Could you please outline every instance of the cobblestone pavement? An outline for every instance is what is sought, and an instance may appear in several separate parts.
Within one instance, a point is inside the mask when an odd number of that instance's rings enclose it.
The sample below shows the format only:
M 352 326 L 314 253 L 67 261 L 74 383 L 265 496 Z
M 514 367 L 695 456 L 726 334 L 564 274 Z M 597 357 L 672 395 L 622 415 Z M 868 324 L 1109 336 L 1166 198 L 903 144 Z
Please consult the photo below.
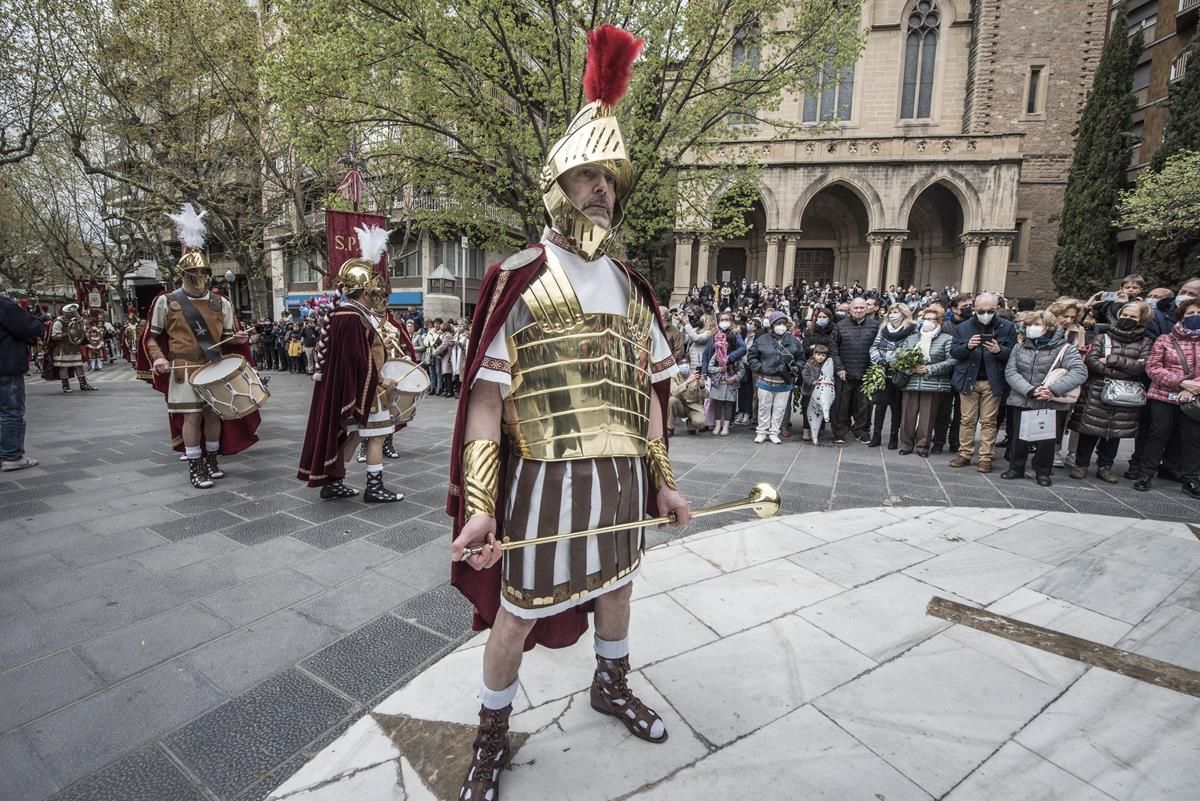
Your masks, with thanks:
M 293 477 L 310 394 L 307 378 L 276 372 L 258 446 L 223 463 L 228 475 L 212 491 L 192 490 L 184 467 L 166 446 L 163 400 L 125 369 L 114 365 L 91 379 L 102 391 L 61 395 L 57 384 L 29 383 L 27 451 L 43 462 L 38 468 L 0 475 L 0 761 L 0 799 L 75 801 L 258 800 L 387 695 L 462 640 L 469 626 L 468 608 L 446 582 L 448 524 L 443 512 L 453 402 L 426 398 L 415 424 L 396 441 L 406 458 L 387 465 L 387 482 L 407 495 L 399 505 L 370 507 L 357 500 L 322 502 Z M 1166 481 L 1152 494 L 1067 478 L 1060 470 L 1051 489 L 948 468 L 946 456 L 926 460 L 863 447 L 755 446 L 743 430 L 726 439 L 678 434 L 671 445 L 681 488 L 696 506 L 743 497 L 751 484 L 765 480 L 780 486 L 786 513 L 873 506 L 939 505 L 1053 510 L 1195 522 L 1197 506 Z M 745 519 L 733 514 L 705 518 L 692 531 Z M 677 532 L 656 529 L 648 535 L 652 545 Z

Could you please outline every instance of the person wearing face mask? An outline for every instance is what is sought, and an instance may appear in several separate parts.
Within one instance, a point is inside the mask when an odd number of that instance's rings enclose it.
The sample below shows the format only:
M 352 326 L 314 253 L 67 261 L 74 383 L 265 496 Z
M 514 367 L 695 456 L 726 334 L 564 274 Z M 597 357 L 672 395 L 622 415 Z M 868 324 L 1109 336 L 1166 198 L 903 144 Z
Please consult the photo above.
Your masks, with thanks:
M 1103 402 L 1103 393 L 1106 380 L 1140 383 L 1145 379 L 1146 362 L 1153 344 L 1144 337 L 1145 326 L 1152 314 L 1149 305 L 1140 300 L 1122 305 L 1117 313 L 1117 318 L 1104 334 L 1097 337 L 1085 358 L 1090 378 L 1068 426 L 1079 436 L 1074 466 L 1069 475 L 1077 481 L 1086 477 L 1093 452 L 1097 453 L 1097 477 L 1104 482 L 1115 484 L 1118 480 L 1111 470 L 1122 438 L 1133 438 L 1137 431 L 1140 407 L 1114 406 Z
M 833 432 L 836 444 L 844 444 L 847 434 L 852 431 L 858 440 L 866 444 L 870 438 L 868 433 L 871 423 L 871 403 L 860 389 L 863 375 L 870 362 L 870 349 L 879 328 L 879 321 L 867 318 L 867 304 L 863 298 L 855 297 L 849 306 L 849 316 L 836 322 L 832 339 L 831 353 L 839 383 L 833 423 Z
M 957 451 L 960 445 L 959 438 L 962 411 L 958 392 L 953 392 L 947 401 L 939 405 L 938 415 L 935 424 L 931 453 L 942 454 L 948 444 L 951 451 Z M 944 331 L 953 336 L 958 325 L 973 318 L 974 306 L 974 297 L 966 294 L 952 296 L 947 307 L 950 311 L 942 323 Z
M 1061 400 L 1087 380 L 1087 369 L 1077 348 L 1067 340 L 1054 315 L 1048 311 L 1029 313 L 1024 319 L 1024 339 L 1014 347 L 1006 365 L 1005 376 L 1010 388 L 1008 403 L 1013 412 L 1013 431 L 1019 436 L 1012 446 L 1012 458 L 1001 478 L 1011 480 L 1023 478 L 1029 451 L 1033 445 L 1033 465 L 1037 483 L 1046 488 L 1052 485 L 1051 475 L 1056 444 L 1055 437 L 1030 443 L 1019 438 L 1022 415 L 1032 410 L 1053 409 L 1056 413 L 1056 429 L 1060 434 L 1074 401 Z M 1047 377 L 1055 367 L 1066 371 L 1050 385 L 1046 385 Z
M 780 432 L 786 416 L 790 413 L 792 392 L 795 384 L 799 379 L 804 360 L 803 348 L 798 340 L 792 335 L 789 321 L 782 312 L 775 312 L 770 319 L 767 331 L 757 336 L 749 349 L 747 361 L 756 378 L 758 409 L 758 420 L 755 443 L 759 445 L 768 439 L 775 444 L 781 444 Z
M 750 425 L 755 416 L 755 402 L 756 396 L 754 378 L 748 364 L 744 364 L 742 378 L 738 388 L 738 396 L 734 421 L 734 425 Z M 739 331 L 748 353 L 749 349 L 760 330 L 760 326 L 756 318 L 751 318 L 739 326 Z
M 1008 390 L 1004 374 L 1006 364 L 1017 339 L 1015 325 L 997 316 L 998 299 L 992 293 L 982 293 L 974 299 L 973 313 L 955 326 L 951 354 L 955 361 L 951 384 L 957 395 L 962 417 L 958 432 L 958 453 L 949 463 L 951 467 L 962 468 L 972 464 L 976 448 L 976 427 L 980 429 L 978 472 L 991 473 L 1004 395 Z
M 885 321 L 880 327 L 870 350 L 870 362 L 883 366 L 891 378 L 892 373 L 891 364 L 897 350 L 917 328 L 912 321 L 910 309 L 904 304 L 897 303 L 889 307 Z M 881 447 L 884 417 L 890 412 L 890 434 L 888 449 L 895 450 L 898 446 L 898 433 L 901 420 L 902 402 L 901 389 L 889 379 L 884 386 L 872 399 L 874 406 L 873 430 L 869 447 Z
M 720 315 L 717 329 L 702 356 L 700 372 L 707 378 L 708 395 L 713 408 L 713 436 L 727 436 L 738 398 L 739 389 L 744 373 L 743 359 L 746 354 L 746 345 L 734 327 L 731 314 L 726 312 Z
M 1179 461 L 1176 471 L 1182 483 L 1182 492 L 1200 499 L 1200 421 L 1183 412 L 1182 407 L 1200 396 L 1200 297 L 1188 297 L 1178 303 L 1176 324 L 1170 333 L 1162 335 L 1155 341 L 1146 364 L 1146 371 L 1151 381 L 1148 396 L 1150 430 L 1140 462 L 1141 476 L 1134 482 L 1134 489 L 1145 492 L 1152 488 L 1152 480 L 1159 468 L 1170 440 L 1177 435 L 1180 445 Z
M 902 419 L 899 430 L 899 455 L 906 455 L 915 452 L 925 459 L 929 454 L 938 407 L 951 392 L 950 375 L 955 364 L 951 354 L 952 336 L 943 331 L 944 308 L 937 304 L 930 304 L 920 315 L 920 326 L 901 344 L 902 348 L 919 348 L 924 358 L 924 363 L 909 370 L 910 377 L 902 392 Z
M 669 435 L 673 436 L 676 422 L 681 419 L 686 420 L 688 435 L 694 435 L 706 428 L 706 419 L 704 403 L 707 394 L 704 384 L 704 377 L 697 371 L 693 371 L 686 355 L 677 359 L 677 374 L 671 378 L 670 397 L 668 403 L 667 429 Z

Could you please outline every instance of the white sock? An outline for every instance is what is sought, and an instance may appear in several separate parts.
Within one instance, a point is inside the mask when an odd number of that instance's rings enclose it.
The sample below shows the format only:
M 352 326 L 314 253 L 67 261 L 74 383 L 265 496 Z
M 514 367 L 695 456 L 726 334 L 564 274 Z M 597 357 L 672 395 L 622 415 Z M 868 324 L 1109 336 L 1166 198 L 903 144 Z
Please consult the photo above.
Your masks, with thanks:
M 199 459 L 202 455 L 201 446 L 185 446 L 185 454 L 188 459 Z
M 628 637 L 615 641 L 602 640 L 597 634 L 594 639 L 595 652 L 599 657 L 610 660 L 617 660 L 628 656 L 629 652 L 629 641 Z
M 374 465 L 368 464 L 366 469 L 368 474 L 377 474 L 382 472 L 383 468 L 382 464 Z
M 491 690 L 481 679 L 479 695 L 482 705 L 489 710 L 499 710 L 511 705 L 517 693 L 518 687 L 518 681 L 514 680 L 510 685 L 500 690 Z
M 219 441 L 214 441 L 210 442 L 205 442 L 205 449 L 207 453 L 215 455 L 219 452 L 220 445 Z

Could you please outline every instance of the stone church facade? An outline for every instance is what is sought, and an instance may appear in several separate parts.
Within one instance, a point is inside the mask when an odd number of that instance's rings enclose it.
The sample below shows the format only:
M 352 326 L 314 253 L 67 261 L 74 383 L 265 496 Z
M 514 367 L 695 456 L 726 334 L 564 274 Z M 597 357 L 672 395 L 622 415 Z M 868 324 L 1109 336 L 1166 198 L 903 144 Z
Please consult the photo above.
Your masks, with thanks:
M 751 231 L 743 240 L 718 242 L 701 230 L 677 229 L 673 301 L 704 281 L 748 279 L 781 286 L 807 281 L 859 281 L 868 287 L 927 285 L 1047 299 L 1054 295 L 1051 273 L 1060 213 L 1076 128 L 1106 36 L 1109 2 L 1102 0 L 864 0 L 862 20 L 867 43 L 853 70 L 827 82 L 814 97 L 787 97 L 777 114 L 811 127 L 812 135 L 782 137 L 762 126 L 745 126 L 745 136 L 718 149 L 718 157 L 752 157 L 762 166 L 759 197 L 750 213 Z

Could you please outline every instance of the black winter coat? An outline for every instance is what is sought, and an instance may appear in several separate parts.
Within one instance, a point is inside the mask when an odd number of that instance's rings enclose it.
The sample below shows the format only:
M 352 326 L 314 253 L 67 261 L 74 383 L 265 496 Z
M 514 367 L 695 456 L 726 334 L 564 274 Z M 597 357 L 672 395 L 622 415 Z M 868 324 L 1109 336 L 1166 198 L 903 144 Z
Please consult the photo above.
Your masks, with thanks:
M 0 375 L 8 376 L 23 375 L 28 372 L 29 364 L 28 356 L 29 344 L 42 335 L 43 326 L 39 318 L 28 312 L 8 298 L 0 297 Z
M 835 372 L 845 371 L 848 379 L 860 381 L 870 363 L 869 352 L 877 333 L 880 324 L 878 320 L 867 317 L 861 323 L 857 323 L 849 315 L 835 323 L 831 349 Z
M 831 320 L 830 324 L 822 328 L 815 325 L 810 325 L 805 329 L 802 342 L 804 347 L 806 360 L 812 357 L 813 353 L 813 349 L 817 344 L 824 345 L 832 354 L 832 341 L 834 325 Z
M 1131 438 L 1137 435 L 1140 409 L 1136 407 L 1115 407 L 1104 404 L 1100 399 L 1105 378 L 1134 380 L 1145 383 L 1146 361 L 1153 347 L 1153 341 L 1145 337 L 1145 328 L 1139 327 L 1127 332 L 1110 327 L 1106 335 L 1096 337 L 1084 360 L 1090 376 L 1074 409 L 1068 428 L 1079 433 L 1105 438 Z M 1111 365 L 1109 358 L 1110 352 L 1113 357 Z

